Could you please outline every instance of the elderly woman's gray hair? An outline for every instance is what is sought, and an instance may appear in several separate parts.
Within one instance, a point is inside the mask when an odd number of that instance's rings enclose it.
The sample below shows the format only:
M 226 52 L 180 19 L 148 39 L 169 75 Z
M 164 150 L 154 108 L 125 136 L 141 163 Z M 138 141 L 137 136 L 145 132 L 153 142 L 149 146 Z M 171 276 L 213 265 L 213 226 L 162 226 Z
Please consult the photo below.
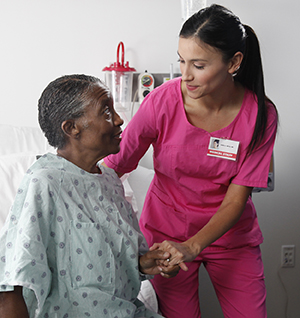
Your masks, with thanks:
M 63 148 L 66 142 L 65 135 L 61 128 L 61 124 L 66 120 L 80 118 L 84 113 L 85 108 L 91 101 L 93 93 L 96 89 L 108 90 L 108 88 L 96 77 L 84 75 L 66 75 L 55 80 L 48 84 L 41 96 L 38 103 L 38 118 L 40 126 L 44 133 L 50 145 L 61 150 Z

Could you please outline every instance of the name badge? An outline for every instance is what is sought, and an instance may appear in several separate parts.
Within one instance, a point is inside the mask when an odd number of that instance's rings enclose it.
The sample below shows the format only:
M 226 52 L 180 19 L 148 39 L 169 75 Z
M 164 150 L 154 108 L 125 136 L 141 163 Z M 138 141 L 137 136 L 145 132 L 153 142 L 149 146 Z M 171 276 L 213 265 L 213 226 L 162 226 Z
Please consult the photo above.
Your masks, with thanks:
M 226 159 L 236 161 L 239 146 L 239 142 L 231 140 L 214 137 L 211 137 L 210 140 L 207 155 L 210 156 Z

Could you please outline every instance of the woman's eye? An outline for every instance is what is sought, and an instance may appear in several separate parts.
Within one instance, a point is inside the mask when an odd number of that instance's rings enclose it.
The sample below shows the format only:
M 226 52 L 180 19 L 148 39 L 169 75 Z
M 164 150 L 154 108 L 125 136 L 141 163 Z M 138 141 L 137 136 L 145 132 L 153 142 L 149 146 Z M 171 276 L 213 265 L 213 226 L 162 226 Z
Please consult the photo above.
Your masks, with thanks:
M 184 63 L 184 60 L 180 59 L 178 59 L 179 64 L 180 63 Z
M 199 66 L 201 65 L 194 65 L 196 69 L 202 69 L 200 70 L 204 69 L 204 66 L 203 65 Z
M 109 106 L 105 107 L 104 112 L 105 115 L 110 116 L 111 116 L 111 111 L 109 107 L 107 107 Z

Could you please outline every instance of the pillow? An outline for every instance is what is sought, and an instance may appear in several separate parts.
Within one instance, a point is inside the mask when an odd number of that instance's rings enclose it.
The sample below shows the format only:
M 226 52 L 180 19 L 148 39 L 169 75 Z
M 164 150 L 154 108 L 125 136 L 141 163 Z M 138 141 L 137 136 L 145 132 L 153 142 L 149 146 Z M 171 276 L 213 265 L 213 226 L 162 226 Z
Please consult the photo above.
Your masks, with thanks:
M 133 191 L 128 181 L 128 174 L 126 174 L 122 176 L 121 179 L 124 189 L 125 198 L 132 206 L 133 210 L 137 215 L 138 211 L 137 202 Z
M 153 169 L 149 169 L 142 166 L 138 165 L 137 169 L 136 169 L 129 174 L 128 179 L 127 179 L 129 184 L 133 191 L 137 206 L 138 212 L 137 216 L 139 220 L 139 218 L 141 214 L 144 203 L 145 197 L 149 187 L 154 175 L 154 171 Z
M 141 288 L 139 293 L 137 297 L 141 302 L 143 302 L 146 308 L 156 313 L 159 313 L 157 297 L 154 289 L 150 281 L 149 280 L 145 280 L 141 282 Z
M 144 155 L 139 162 L 139 165 L 149 169 L 153 169 L 153 147 L 152 144 Z
M 36 156 L 33 154 L 13 154 L 15 155 L 0 156 L 0 203 L 1 201 L 0 210 L 0 230 L 4 223 L 14 199 L 21 181 L 24 175 L 28 169 L 34 162 L 36 160 Z
M 47 152 L 54 152 L 54 148 L 49 145 L 48 142 L 40 128 L 28 127 L 17 127 L 9 125 L 0 125 L 0 155 L 9 155 L 17 153 L 28 153 L 43 154 Z

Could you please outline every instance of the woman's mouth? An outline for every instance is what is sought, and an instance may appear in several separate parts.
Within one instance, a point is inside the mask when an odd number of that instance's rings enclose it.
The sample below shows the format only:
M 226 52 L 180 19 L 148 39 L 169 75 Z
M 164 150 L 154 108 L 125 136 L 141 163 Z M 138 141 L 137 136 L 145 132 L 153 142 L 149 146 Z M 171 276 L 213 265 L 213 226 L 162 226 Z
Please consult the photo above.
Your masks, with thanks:
M 194 86 L 187 84 L 186 85 L 187 90 L 192 91 L 193 91 L 197 89 L 197 86 Z
M 114 135 L 114 138 L 118 140 L 121 140 L 122 139 L 121 135 L 122 133 L 122 129 L 120 132 Z

